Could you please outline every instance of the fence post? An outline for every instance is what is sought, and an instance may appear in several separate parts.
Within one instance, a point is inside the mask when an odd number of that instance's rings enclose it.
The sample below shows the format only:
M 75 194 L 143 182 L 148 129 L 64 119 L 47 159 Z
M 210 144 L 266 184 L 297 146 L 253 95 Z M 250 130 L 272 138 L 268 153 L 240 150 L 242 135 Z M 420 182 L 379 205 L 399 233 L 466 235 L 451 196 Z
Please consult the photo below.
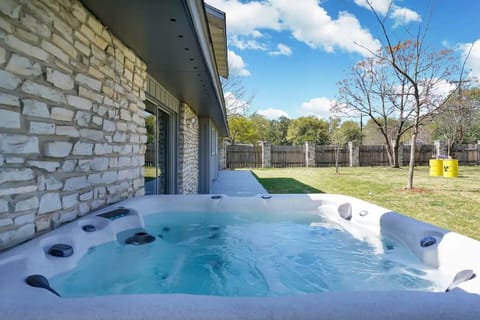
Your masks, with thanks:
M 358 144 L 354 144 L 352 141 L 348 142 L 349 152 L 349 159 L 350 167 L 356 167 L 360 166 L 360 148 Z
M 399 143 L 398 154 L 398 164 L 399 166 L 403 166 L 404 164 L 404 146 L 403 142 L 401 142 Z
M 306 167 L 315 167 L 316 163 L 315 162 L 315 152 L 316 146 L 314 143 L 310 142 L 306 142 L 305 145 L 305 163 Z
M 271 168 L 271 143 L 262 141 L 260 143 L 262 151 L 262 168 Z
M 439 140 L 435 140 L 434 143 L 435 155 L 436 159 L 440 159 L 439 158 L 441 154 L 441 141 Z
M 479 165 L 480 163 L 480 139 L 478 142 L 477 140 L 476 150 L 477 148 L 476 157 L 476 164 Z

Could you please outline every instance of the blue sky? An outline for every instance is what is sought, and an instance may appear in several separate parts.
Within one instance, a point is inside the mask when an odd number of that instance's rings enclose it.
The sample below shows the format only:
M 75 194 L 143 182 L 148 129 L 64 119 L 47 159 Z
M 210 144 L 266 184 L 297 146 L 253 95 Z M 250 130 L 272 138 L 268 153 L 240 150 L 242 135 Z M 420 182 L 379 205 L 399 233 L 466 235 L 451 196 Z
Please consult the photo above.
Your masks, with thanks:
M 246 90 L 255 96 L 247 113 L 257 112 L 271 118 L 285 115 L 291 118 L 307 115 L 313 115 L 327 119 L 329 115 L 329 107 L 336 97 L 336 83 L 345 77 L 345 73 L 352 65 L 366 57 L 367 53 L 356 42 L 373 49 L 379 46 L 381 37 L 378 25 L 372 14 L 366 7 L 365 0 L 266 0 L 262 1 L 228 0 L 207 0 L 206 2 L 226 12 L 228 45 L 231 68 L 240 75 Z M 453 49 L 458 57 L 458 62 L 473 43 L 473 49 L 467 64 L 470 76 L 480 78 L 480 0 L 395 0 L 391 3 L 389 26 L 391 32 L 397 33 L 406 28 L 417 29 L 420 23 L 430 21 L 427 42 L 438 50 L 446 48 Z M 392 1 L 388 0 L 371 0 L 378 12 L 384 15 Z

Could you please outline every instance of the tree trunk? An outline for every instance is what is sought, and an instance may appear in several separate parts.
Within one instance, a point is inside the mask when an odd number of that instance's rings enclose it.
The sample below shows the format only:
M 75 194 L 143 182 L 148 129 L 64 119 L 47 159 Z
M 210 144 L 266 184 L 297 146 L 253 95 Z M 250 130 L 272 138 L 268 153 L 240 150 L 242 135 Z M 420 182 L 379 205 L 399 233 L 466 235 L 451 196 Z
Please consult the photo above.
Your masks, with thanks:
M 337 144 L 335 147 L 335 162 L 336 174 L 340 173 L 339 172 L 339 165 L 338 163 L 340 148 Z
M 411 139 L 411 147 L 410 152 L 409 169 L 408 176 L 407 189 L 409 190 L 413 189 L 414 170 L 415 166 L 416 143 L 417 139 L 418 131 L 417 133 L 418 129 L 414 127 L 413 133 Z
M 394 145 L 393 146 L 393 168 L 400 168 L 399 159 L 399 142 L 400 141 L 396 140 Z
M 388 141 L 386 145 L 387 155 L 388 160 L 389 164 L 389 166 L 394 166 L 394 160 L 393 147 L 390 141 Z

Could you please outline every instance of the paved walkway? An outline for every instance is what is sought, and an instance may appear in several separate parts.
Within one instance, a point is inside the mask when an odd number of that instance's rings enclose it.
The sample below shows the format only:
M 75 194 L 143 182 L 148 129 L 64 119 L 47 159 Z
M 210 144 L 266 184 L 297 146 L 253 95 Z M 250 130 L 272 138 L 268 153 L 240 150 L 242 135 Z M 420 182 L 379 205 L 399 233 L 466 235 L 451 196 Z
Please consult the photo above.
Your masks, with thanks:
M 253 196 L 259 194 L 266 194 L 268 193 L 263 187 L 256 179 L 250 171 L 221 170 L 218 177 L 213 184 L 211 188 L 211 194 L 224 194 L 232 196 Z

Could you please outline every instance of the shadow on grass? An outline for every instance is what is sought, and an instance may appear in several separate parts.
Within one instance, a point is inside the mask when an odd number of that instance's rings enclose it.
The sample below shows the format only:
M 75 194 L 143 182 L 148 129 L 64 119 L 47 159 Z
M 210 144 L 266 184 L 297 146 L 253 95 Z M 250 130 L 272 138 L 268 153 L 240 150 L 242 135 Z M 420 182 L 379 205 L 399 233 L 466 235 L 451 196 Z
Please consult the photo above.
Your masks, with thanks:
M 325 192 L 300 182 L 295 179 L 289 178 L 260 178 L 255 175 L 256 178 L 269 193 L 276 194 L 294 194 L 317 193 L 325 193 Z

